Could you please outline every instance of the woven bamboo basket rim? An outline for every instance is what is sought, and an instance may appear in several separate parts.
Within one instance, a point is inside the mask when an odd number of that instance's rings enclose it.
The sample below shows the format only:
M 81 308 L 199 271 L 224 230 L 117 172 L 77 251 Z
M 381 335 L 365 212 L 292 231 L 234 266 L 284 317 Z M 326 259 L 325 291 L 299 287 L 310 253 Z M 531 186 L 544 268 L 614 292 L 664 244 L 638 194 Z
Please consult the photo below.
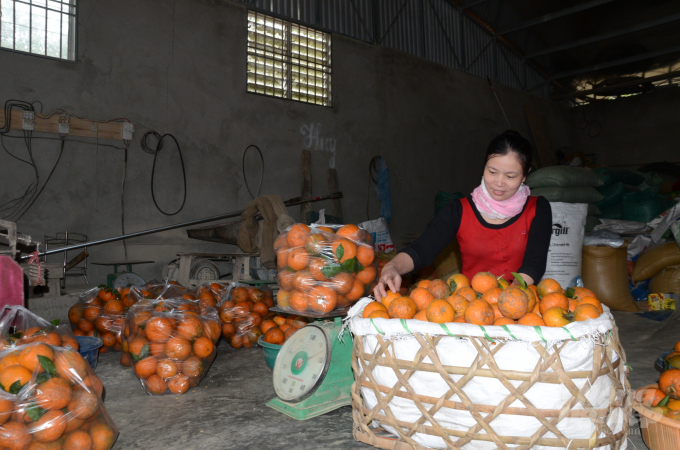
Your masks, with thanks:
M 525 408 L 509 407 L 505 409 L 504 414 L 529 416 L 533 418 L 533 413 Z M 461 402 L 457 402 L 449 400 L 445 400 L 443 404 L 446 408 L 465 411 L 469 411 L 467 407 Z M 587 411 L 583 409 L 573 409 L 564 417 L 577 418 L 586 418 L 590 417 Z M 496 405 L 484 405 L 474 404 L 479 412 L 493 413 L 496 409 Z M 440 399 L 436 397 L 432 397 L 419 394 L 418 397 L 425 403 L 432 404 L 436 404 Z M 558 417 L 560 414 L 560 410 L 554 409 L 550 410 L 542 409 L 541 410 L 545 417 Z M 406 391 L 397 390 L 394 394 L 395 396 L 409 400 L 412 399 Z M 392 389 L 378 384 L 379 391 L 386 394 Z M 601 409 L 593 409 L 599 414 L 604 414 L 608 411 L 608 407 Z M 370 389 L 374 387 L 365 380 L 360 385 Z
M 589 439 L 571 439 L 570 441 L 574 448 L 582 447 L 593 448 L 608 445 L 611 443 L 607 436 L 593 440 Z M 442 430 L 453 436 L 461 438 L 468 436 L 475 440 L 494 442 L 493 438 L 488 434 L 477 433 L 469 434 L 467 430 L 455 430 L 442 427 Z M 532 437 L 504 436 L 496 436 L 500 441 L 507 444 L 520 445 L 529 445 L 532 441 Z M 557 438 L 539 438 L 534 445 L 540 445 L 556 447 L 561 447 L 563 444 L 561 440 Z M 415 428 L 416 432 L 432 434 L 437 431 L 434 426 L 420 425 Z M 374 414 L 373 418 L 383 424 L 390 425 L 386 420 L 387 416 L 380 414 Z M 396 424 L 405 428 L 412 427 L 412 423 L 395 419 L 391 420 Z M 614 440 L 619 440 L 625 436 L 623 430 L 613 435 Z M 365 415 L 370 411 L 361 404 L 355 406 Z
M 411 361 L 392 358 L 390 362 L 384 357 L 379 357 L 375 359 L 379 365 L 388 366 L 391 362 L 400 369 L 410 370 L 415 369 L 419 371 L 437 373 L 439 372 L 434 365 L 430 363 L 419 363 L 415 364 Z M 530 381 L 535 374 L 526 372 L 499 370 L 508 380 L 519 381 Z M 556 373 L 544 372 L 538 375 L 538 382 L 549 384 L 562 384 L 561 375 Z M 469 371 L 469 367 L 442 365 L 447 373 L 455 375 L 468 375 Z M 480 368 L 474 371 L 474 376 L 489 378 L 497 378 L 497 374 L 493 370 Z M 591 371 L 574 371 L 565 373 L 570 379 L 583 379 L 590 377 Z M 618 369 L 621 360 L 618 359 L 611 364 L 611 369 L 608 367 L 599 374 L 606 375 L 613 369 Z M 359 357 L 365 360 L 370 360 L 373 356 L 367 353 L 362 352 Z
M 643 405 L 638 401 L 638 395 L 641 395 L 644 390 L 650 388 L 658 388 L 658 384 L 654 383 L 640 388 L 636 390 L 633 402 L 633 408 L 640 414 L 646 418 L 660 424 L 662 424 L 673 428 L 680 429 L 680 422 L 669 418 L 655 412 Z

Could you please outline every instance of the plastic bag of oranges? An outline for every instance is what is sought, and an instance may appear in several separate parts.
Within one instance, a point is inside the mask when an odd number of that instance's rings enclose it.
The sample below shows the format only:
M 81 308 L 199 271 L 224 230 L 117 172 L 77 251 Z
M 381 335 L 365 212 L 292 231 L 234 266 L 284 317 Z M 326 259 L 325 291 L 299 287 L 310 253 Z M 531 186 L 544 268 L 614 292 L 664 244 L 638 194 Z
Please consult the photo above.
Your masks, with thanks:
M 274 245 L 277 255 L 279 290 L 277 296 L 277 303 L 280 308 L 293 313 L 304 313 L 321 317 L 326 315 L 335 309 L 349 306 L 370 292 L 375 283 L 378 265 L 374 244 L 369 233 L 355 225 L 308 226 L 303 224 L 296 224 L 279 235 Z
M 263 333 L 260 327 L 263 321 L 270 316 L 269 308 L 274 306 L 273 296 L 271 290 L 263 286 L 255 287 L 239 283 L 232 283 L 226 290 L 218 307 L 222 328 L 222 334 L 233 348 L 250 348 L 255 347 L 259 338 Z
M 190 388 L 196 386 L 206 374 L 216 355 L 216 344 L 220 336 L 220 328 L 217 310 L 212 307 L 206 307 L 202 312 L 198 302 L 181 298 L 165 300 L 147 300 L 139 302 L 131 308 L 125 321 L 123 332 L 123 349 L 130 358 L 135 373 L 148 395 L 183 394 Z
M 22 345 L 34 342 L 43 342 L 51 345 L 64 347 L 69 346 L 75 350 L 79 350 L 79 345 L 71 329 L 66 325 L 60 325 L 51 323 L 21 306 L 15 305 L 6 305 L 2 311 L 0 322 L 0 350 L 17 345 Z
M 95 449 L 108 450 L 112 448 L 118 435 L 118 430 L 107 413 L 101 400 L 102 385 L 100 379 L 78 352 L 68 348 L 58 347 L 39 342 L 35 342 L 0 352 L 0 448 L 18 450 L 43 449 Z

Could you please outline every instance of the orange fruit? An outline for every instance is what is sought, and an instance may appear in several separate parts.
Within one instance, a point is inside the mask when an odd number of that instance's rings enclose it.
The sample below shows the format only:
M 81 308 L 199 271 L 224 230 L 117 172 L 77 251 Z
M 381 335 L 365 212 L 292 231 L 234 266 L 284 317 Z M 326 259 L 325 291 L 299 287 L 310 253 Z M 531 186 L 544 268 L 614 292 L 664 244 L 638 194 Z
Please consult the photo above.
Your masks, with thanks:
M 422 310 L 418 312 L 417 312 L 415 316 L 414 315 L 413 320 L 418 320 L 428 322 L 427 316 L 426 314 L 426 310 Z
M 109 450 L 114 444 L 116 435 L 109 425 L 101 421 L 92 425 L 90 429 L 90 434 L 92 441 L 92 450 Z
M 80 429 L 71 432 L 67 434 L 62 448 L 68 449 L 81 450 L 92 450 L 92 441 L 91 437 L 89 433 Z
M 152 342 L 165 342 L 172 336 L 173 327 L 169 320 L 163 317 L 154 317 L 146 323 L 144 331 L 147 338 Z
M 275 322 L 272 320 L 264 320 L 260 326 L 261 329 L 263 333 L 266 333 L 267 330 L 273 327 L 275 327 L 277 326 Z
M 321 313 L 327 313 L 335 309 L 337 302 L 337 292 L 329 287 L 317 286 L 310 291 L 309 298 L 309 307 L 314 311 Z
M 287 291 L 293 289 L 294 285 L 293 284 L 297 273 L 289 270 L 280 270 L 278 273 L 278 280 L 280 288 Z M 312 270 L 312 265 L 310 263 L 310 274 Z M 312 263 L 313 263 L 318 260 L 313 260 Z
M 340 240 L 333 241 L 331 245 L 332 254 L 341 263 L 351 259 L 357 256 L 357 245 L 353 242 L 347 239 L 338 239 Z
M 439 279 L 436 279 L 431 281 L 427 288 L 428 291 L 432 294 L 435 299 L 444 299 L 451 295 L 451 291 L 447 284 L 443 281 Z
M 417 287 L 424 288 L 426 289 L 429 285 L 431 282 L 432 281 L 428 279 L 424 279 L 424 280 L 419 281 L 416 286 Z
M 95 327 L 99 332 L 104 333 L 112 329 L 113 327 L 113 321 L 110 317 L 101 316 L 96 319 L 95 318 L 94 325 Z
M 273 344 L 279 345 L 283 343 L 285 338 L 284 332 L 280 328 L 276 327 L 277 328 L 270 328 L 266 333 L 265 331 L 265 336 L 264 341 L 268 343 Z
M 531 326 L 545 326 L 545 323 L 542 318 L 538 315 L 532 312 L 526 314 L 521 318 L 520 318 L 518 322 L 520 325 Z
M 317 281 L 316 281 L 308 270 L 301 270 L 296 272 L 293 280 L 293 286 L 295 289 L 307 292 L 313 287 L 317 285 Z
M 103 307 L 103 313 L 110 316 L 115 315 L 120 315 L 124 312 L 125 306 L 121 300 L 115 299 L 107 302 Z
M 540 281 L 536 287 L 539 299 L 541 299 L 545 296 L 551 293 L 562 293 L 563 291 L 559 283 L 553 279 L 547 278 Z
M 583 303 L 576 307 L 574 311 L 574 321 L 583 321 L 596 318 L 600 316 L 600 312 L 596 306 L 587 303 Z
M 377 311 L 382 311 L 387 313 L 387 309 L 382 303 L 375 301 L 370 303 L 364 308 L 362 315 L 363 318 L 367 318 L 372 312 Z
M 304 246 L 306 240 L 310 232 L 310 229 L 307 225 L 300 223 L 294 225 L 287 231 L 287 240 L 288 246 L 292 248 Z
M 667 395 L 674 399 L 678 399 L 680 395 L 680 369 L 669 369 L 662 373 L 659 379 L 659 388 Z
M 172 377 L 176 375 L 178 371 L 176 363 L 170 359 L 166 358 L 158 361 L 156 368 L 156 374 L 160 376 L 164 380 Z
M 284 246 L 276 250 L 277 265 L 277 269 L 280 270 L 286 269 L 288 264 L 288 258 L 290 251 L 289 246 Z
M 479 272 L 472 277 L 471 284 L 472 289 L 478 293 L 482 294 L 491 288 L 498 287 L 498 282 L 495 276 L 489 272 Z
M 348 301 L 345 303 L 350 303 L 359 299 L 364 295 L 365 289 L 364 285 L 357 279 L 355 279 L 353 285 L 352 289 L 349 293 L 344 296 Z
M 63 412 L 55 410 L 46 412 L 31 428 L 31 432 L 35 441 L 46 443 L 53 442 L 60 438 L 66 429 L 67 420 Z
M 375 252 L 373 247 L 365 245 L 359 245 L 357 248 L 356 256 L 359 263 L 363 265 L 365 268 L 371 265 L 375 258 Z
M 33 440 L 28 428 L 25 424 L 14 421 L 10 421 L 3 425 L 0 434 L 0 448 L 11 450 L 26 450 Z
M 360 230 L 361 229 L 357 226 L 353 224 L 347 224 L 338 229 L 336 233 L 337 235 L 346 237 L 350 237 L 355 239 L 358 238 L 358 234 Z
M 680 341 L 679 341 L 675 344 L 674 349 L 675 350 L 673 351 L 680 352 Z
M 389 314 L 392 318 L 409 319 L 413 318 L 416 314 L 417 308 L 415 302 L 409 297 L 403 296 L 396 299 L 392 300 L 389 306 L 388 310 Z
M 247 289 L 243 287 L 239 286 L 234 288 L 231 292 L 231 300 L 232 300 L 237 303 L 240 302 L 244 302 L 248 300 L 250 296 L 250 295 Z
M 600 314 L 604 313 L 603 312 L 603 308 L 601 302 L 594 297 L 588 296 L 581 298 L 578 303 L 580 305 L 586 304 L 590 304 L 598 308 Z
M 336 275 L 332 277 L 330 282 L 333 288 L 338 294 L 345 295 L 349 293 L 352 289 L 354 284 L 354 277 L 350 274 L 346 272 L 341 272 Z
M 425 288 L 417 287 L 410 293 L 409 297 L 412 299 L 416 306 L 417 311 L 423 310 L 434 300 L 434 296 L 430 292 L 429 290 Z
M 490 304 L 492 305 L 498 303 L 499 298 L 501 294 L 503 291 L 503 289 L 499 287 L 495 287 L 488 290 L 483 294 L 481 298 L 486 301 Z
M 13 401 L 6 399 L 0 399 L 0 425 L 1 425 L 8 421 L 12 414 L 15 409 L 15 405 Z
M 461 287 L 455 292 L 454 293 L 458 295 L 462 296 L 468 300 L 469 301 L 473 301 L 471 300 L 477 299 L 477 294 L 475 290 L 470 287 Z
M 83 318 L 78 321 L 78 329 L 86 333 L 91 331 L 94 330 L 94 324 L 90 321 L 84 318 Z
M 506 317 L 503 317 L 496 319 L 493 324 L 493 325 L 498 326 L 504 325 L 517 324 L 517 322 L 516 321 Z
M 456 317 L 464 316 L 465 311 L 469 303 L 467 299 L 457 294 L 453 294 L 445 299 L 453 306 L 455 313 Z
M 194 339 L 203 335 L 203 326 L 200 318 L 190 315 L 182 318 L 179 322 L 177 326 L 177 334 L 181 337 L 191 341 Z
M 77 324 L 80 319 L 82 318 L 83 314 L 83 308 L 76 304 L 69 309 L 68 316 L 69 322 L 72 324 Z
M 581 287 L 573 287 L 574 291 L 572 295 L 572 298 L 578 301 L 583 298 L 586 297 L 595 297 L 596 299 L 596 295 L 589 289 Z
M 367 317 L 367 318 L 372 319 L 379 318 L 390 319 L 389 313 L 385 311 L 381 310 L 374 310 L 374 311 L 370 313 Z M 416 316 L 418 315 L 417 313 Z
M 206 337 L 199 337 L 194 341 L 193 346 L 193 350 L 195 355 L 200 358 L 205 358 L 212 354 L 214 350 L 214 345 L 212 341 Z
M 91 392 L 81 389 L 74 390 L 74 392 L 71 400 L 67 406 L 67 410 L 69 414 L 69 418 L 72 417 L 82 419 L 87 419 L 93 416 L 99 409 L 99 398 L 95 392 Z
M 390 305 L 391 301 L 397 298 L 401 297 L 401 294 L 397 292 L 395 293 L 388 289 L 386 289 L 387 293 L 387 295 L 381 299 L 381 303 L 387 308 L 389 308 L 389 303 Z
M 359 271 L 356 275 L 356 279 L 360 281 L 364 285 L 370 285 L 375 281 L 376 277 L 376 269 L 371 266 L 365 266 L 364 270 Z
M 37 369 L 38 373 L 44 372 L 44 369 L 40 363 L 38 356 L 43 356 L 53 361 L 54 359 L 54 353 L 48 345 L 40 343 L 38 344 L 34 344 L 27 347 L 19 353 L 19 363 L 33 373 Z
M 198 377 L 202 374 L 203 368 L 202 360 L 195 356 L 193 356 L 181 363 L 180 369 L 181 367 L 181 372 L 191 378 Z
M 317 227 L 317 230 L 323 231 L 328 233 L 335 234 L 335 232 L 332 228 L 324 226 L 320 226 L 322 227 Z
M 166 343 L 165 352 L 167 357 L 174 359 L 182 361 L 188 358 L 191 353 L 192 349 L 191 343 L 187 340 L 183 338 L 179 337 L 171 337 Z
M 492 308 L 494 312 L 494 321 L 504 317 L 498 306 L 497 302 L 496 304 L 490 305 Z
M 568 298 L 564 294 L 555 292 L 553 293 L 548 293 L 542 297 L 539 303 L 539 310 L 543 316 L 547 310 L 554 307 L 558 307 L 568 312 L 569 305 Z
M 304 245 L 305 250 L 311 255 L 319 255 L 323 253 L 326 249 L 328 245 L 326 238 L 320 233 L 316 233 L 314 234 L 310 234 L 307 238 Z
M 73 391 L 70 384 L 66 381 L 57 377 L 53 377 L 39 384 L 36 389 L 35 401 L 37 405 L 46 410 L 56 410 L 64 408 L 71 402 Z
M 493 308 L 484 300 L 476 298 L 469 302 L 464 314 L 465 320 L 468 323 L 479 325 L 492 325 L 495 320 L 495 314 Z
M 455 293 L 459 288 L 464 287 L 470 287 L 470 280 L 464 275 L 459 273 L 453 275 L 448 278 L 446 282 L 449 287 L 451 291 Z
M 666 394 L 657 388 L 649 388 L 642 392 L 641 403 L 647 407 L 651 407 L 656 406 L 659 402 L 665 398 Z
M 330 279 L 324 275 L 322 271 L 323 268 L 326 267 L 327 263 L 324 259 L 320 258 L 311 258 L 308 268 L 309 272 L 316 281 L 320 281 L 324 282 Z M 279 274 L 288 272 L 289 273 L 293 273 L 295 272 L 283 271 L 279 271 Z M 281 284 L 281 276 L 280 278 L 279 284 Z M 289 277 L 288 275 L 284 275 L 284 277 Z
M 157 365 L 157 358 L 153 356 L 149 356 L 135 363 L 134 368 L 136 375 L 140 378 L 146 379 L 151 375 L 156 373 Z
M 149 393 L 156 395 L 161 395 L 165 393 L 167 389 L 167 385 L 161 377 L 156 374 L 152 374 L 146 381 L 146 387 Z
M 297 328 L 292 327 L 285 331 L 284 336 L 285 334 L 284 342 L 288 340 L 297 330 Z
M 680 400 L 670 400 L 667 405 L 667 407 L 673 411 L 680 411 Z
M 578 305 L 578 302 L 575 300 L 570 298 L 568 301 L 569 306 L 568 309 L 569 312 L 574 312 L 574 311 Z
M 291 269 L 296 271 L 304 269 L 308 266 L 310 261 L 310 257 L 306 250 L 302 247 L 291 249 L 288 255 L 288 265 Z
M 529 301 L 526 294 L 519 288 L 512 286 L 514 287 L 509 287 L 501 292 L 498 302 L 498 307 L 503 316 L 514 320 L 522 317 L 527 313 Z
M 3 369 L 0 373 L 0 383 L 3 387 L 6 392 L 9 392 L 11 386 L 17 381 L 22 387 L 30 380 L 32 373 L 28 369 L 21 365 L 13 365 Z
M 92 322 L 98 317 L 101 315 L 102 308 L 98 306 L 94 305 L 93 305 L 86 307 L 83 314 L 83 318 L 91 322 Z
M 453 322 L 455 315 L 455 311 L 452 305 L 445 300 L 439 299 L 435 299 L 429 303 L 425 310 L 427 319 L 429 322 L 438 323 L 446 323 Z
M 545 323 L 547 327 L 562 327 L 567 325 L 572 321 L 568 319 L 566 310 L 560 307 L 552 307 L 545 310 L 542 314 L 542 318 Z

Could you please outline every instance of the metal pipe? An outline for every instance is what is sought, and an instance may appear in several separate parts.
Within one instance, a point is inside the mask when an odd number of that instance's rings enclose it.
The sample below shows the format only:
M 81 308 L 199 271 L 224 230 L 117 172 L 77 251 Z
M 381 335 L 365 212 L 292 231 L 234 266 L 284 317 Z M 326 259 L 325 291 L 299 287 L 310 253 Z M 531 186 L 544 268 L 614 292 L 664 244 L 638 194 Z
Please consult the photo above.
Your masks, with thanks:
M 236 217 L 241 215 L 246 210 L 241 210 L 224 214 L 172 225 L 146 230 L 136 232 L 125 235 L 97 240 L 51 250 L 40 253 L 40 256 L 71 250 L 84 247 L 88 247 L 126 239 L 184 227 L 196 225 L 223 219 Z M 299 205 L 306 203 L 343 198 L 342 192 L 338 192 L 325 196 L 312 198 L 308 199 L 294 198 L 283 203 L 288 207 Z M 20 258 L 25 260 L 29 255 Z
M 596 0 L 585 3 L 568 8 L 552 13 L 547 14 L 534 19 L 529 20 L 516 25 L 499 30 L 496 34 L 499 35 L 506 34 L 552 20 L 585 10 L 614 1 L 615 0 Z
M 665 74 L 644 78 L 603 87 L 586 90 L 576 91 L 566 94 L 559 95 L 552 98 L 552 100 L 558 100 L 586 96 L 592 94 L 598 94 L 630 86 L 636 86 L 638 85 L 680 77 L 680 71 L 676 71 Z
M 680 13 L 678 13 L 635 25 L 622 30 L 618 30 L 570 42 L 531 53 L 525 56 L 525 59 L 538 57 L 581 46 L 590 44 L 640 31 L 680 20 Z
M 680 44 L 669 48 L 634 56 L 594 65 L 578 69 L 558 73 L 551 76 L 550 80 L 558 79 L 595 71 L 634 62 L 674 53 L 680 52 Z

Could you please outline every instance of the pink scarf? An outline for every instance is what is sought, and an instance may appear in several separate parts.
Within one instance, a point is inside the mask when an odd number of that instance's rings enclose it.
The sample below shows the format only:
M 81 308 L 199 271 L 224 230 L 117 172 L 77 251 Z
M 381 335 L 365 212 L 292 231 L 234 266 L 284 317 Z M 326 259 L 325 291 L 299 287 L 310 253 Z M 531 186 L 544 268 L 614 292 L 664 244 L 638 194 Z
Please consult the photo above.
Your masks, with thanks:
M 486 217 L 492 219 L 508 219 L 517 215 L 521 212 L 530 194 L 530 188 L 524 184 L 521 184 L 517 192 L 506 200 L 502 201 L 494 200 L 490 195 L 482 178 L 482 183 L 472 193 L 472 198 L 478 210 Z

